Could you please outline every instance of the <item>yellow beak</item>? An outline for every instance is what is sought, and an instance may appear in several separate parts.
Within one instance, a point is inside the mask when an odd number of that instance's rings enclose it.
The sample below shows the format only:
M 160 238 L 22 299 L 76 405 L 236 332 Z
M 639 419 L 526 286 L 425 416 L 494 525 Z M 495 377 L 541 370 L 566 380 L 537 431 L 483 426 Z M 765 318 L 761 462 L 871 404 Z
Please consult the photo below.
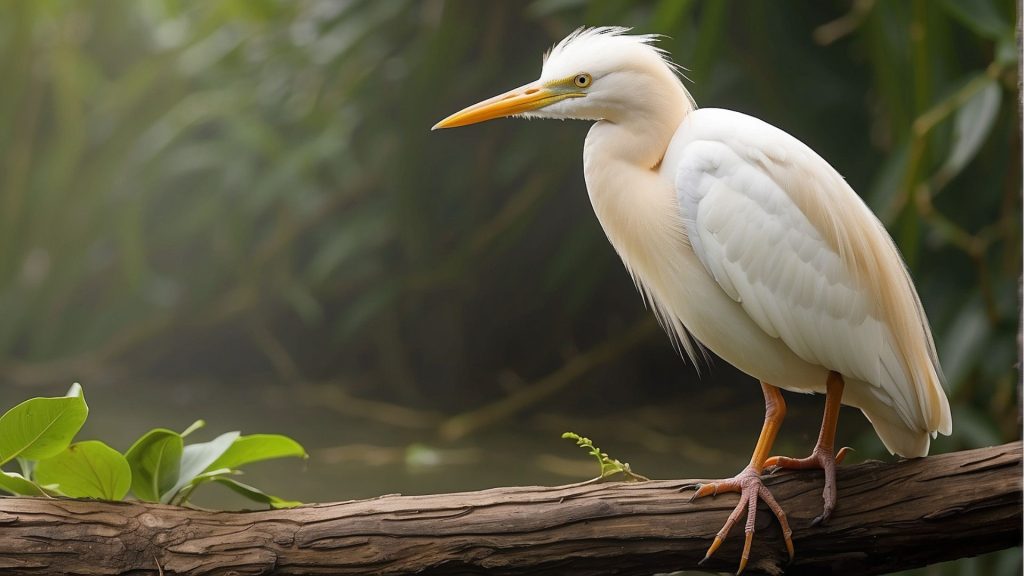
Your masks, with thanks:
M 497 118 L 510 116 L 542 108 L 564 99 L 585 96 L 582 93 L 544 86 L 537 83 L 531 83 L 470 106 L 444 119 L 433 126 L 432 130 L 457 127 L 473 124 Z

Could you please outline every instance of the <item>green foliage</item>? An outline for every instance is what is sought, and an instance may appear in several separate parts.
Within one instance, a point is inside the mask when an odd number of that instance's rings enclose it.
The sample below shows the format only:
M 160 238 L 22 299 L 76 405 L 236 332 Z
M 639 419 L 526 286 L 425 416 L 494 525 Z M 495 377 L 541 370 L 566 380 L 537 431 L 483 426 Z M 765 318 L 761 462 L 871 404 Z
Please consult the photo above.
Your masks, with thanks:
M 71 442 L 83 424 L 88 413 L 81 387 L 76 383 L 63 398 L 34 398 L 20 404 L 0 417 L 0 433 L 5 463 L 17 458 L 22 467 L 22 473 L 0 471 L 0 490 L 16 495 L 35 496 L 61 495 L 70 497 L 121 500 L 130 492 L 142 501 L 185 504 L 196 488 L 206 483 L 216 482 L 249 499 L 276 508 L 295 506 L 300 503 L 276 497 L 230 478 L 241 473 L 240 468 L 254 462 L 285 457 L 308 457 L 301 445 L 286 436 L 270 434 L 241 435 L 237 432 L 225 433 L 208 442 L 185 445 L 184 438 L 205 424 L 198 420 L 181 433 L 161 428 L 151 430 L 138 439 L 123 455 L 100 441 Z
M 6 412 L 0 419 L 0 466 L 16 458 L 27 460 L 39 460 L 55 456 L 65 450 L 86 420 L 88 411 L 80 385 L 74 384 L 66 396 L 57 398 L 34 398 L 25 401 Z
M 34 481 L 43 486 L 52 486 L 51 491 L 74 498 L 91 498 L 107 500 L 122 500 L 130 489 L 132 473 L 127 460 L 118 452 L 100 441 L 91 440 L 72 444 L 62 452 L 51 457 L 39 460 L 34 470 Z
M 301 445 L 286 436 L 270 434 L 257 434 L 237 437 L 221 455 L 208 466 L 212 469 L 218 469 L 222 468 L 235 469 L 248 464 L 269 459 L 288 457 L 300 457 L 305 458 L 306 454 Z
M 13 472 L 0 471 L 0 489 L 9 494 L 31 496 L 46 496 L 47 494 L 45 490 L 33 482 L 27 479 L 19 473 Z
M 496 374 L 512 372 L 527 380 L 557 370 L 562 352 L 621 337 L 620 328 L 646 312 L 590 210 L 580 170 L 584 124 L 500 121 L 465 130 L 431 134 L 428 127 L 452 111 L 537 77 L 542 50 L 581 24 L 616 24 L 667 35 L 660 43 L 687 70 L 688 86 L 700 106 L 731 108 L 763 118 L 802 139 L 835 166 L 881 217 L 905 256 L 931 321 L 954 412 L 954 436 L 933 442 L 938 452 L 1018 438 L 1017 342 L 1021 238 L 1019 102 L 1015 3 L 1005 0 L 821 1 L 781 10 L 776 2 L 535 0 L 523 2 L 376 0 L 242 1 L 113 0 L 99 3 L 34 0 L 0 3 L 0 246 L 0 371 L 6 382 L 68 379 L 85 367 L 112 365 L 143 380 L 172 355 L 196 377 L 199 370 L 266 373 L 267 359 L 286 377 L 373 383 L 385 400 L 427 398 L 448 410 L 467 408 L 506 393 Z M 624 365 L 636 397 L 696 386 L 658 336 L 644 341 L 643 367 Z M 210 362 L 182 362 L 227 340 L 261 351 Z M 167 470 L 139 479 L 156 483 L 147 495 L 163 494 L 179 480 Z M 884 451 L 872 432 L 857 442 L 861 455 Z M 725 370 L 711 370 L 699 385 L 717 387 Z M 620 386 L 618 378 L 595 375 L 588 386 Z
M 162 495 L 170 492 L 178 481 L 184 444 L 182 434 L 166 429 L 159 428 L 151 430 L 138 439 L 125 454 L 132 471 L 131 488 L 134 495 L 141 500 L 154 502 L 160 500 Z
M 285 500 L 265 493 L 256 488 L 223 475 L 219 475 L 212 480 L 227 487 L 233 491 L 251 500 L 263 503 L 275 509 L 295 507 L 302 504 L 301 502 Z
M 629 464 L 609 457 L 607 453 L 603 452 L 597 447 L 593 443 L 590 439 L 579 435 L 573 432 L 564 432 L 561 437 L 564 439 L 570 439 L 575 441 L 577 445 L 586 450 L 592 456 L 596 459 L 599 465 L 599 474 L 594 480 L 604 480 L 617 474 L 622 474 L 625 481 L 645 481 L 649 479 L 632 471 Z
M 240 436 L 238 432 L 227 432 L 208 442 L 186 445 L 183 450 L 180 462 L 180 470 L 178 479 L 169 491 L 161 495 L 161 502 L 175 502 L 180 503 L 187 500 L 193 489 L 202 483 L 210 480 L 219 475 L 226 475 L 231 474 L 231 469 L 211 468 L 212 464 L 227 451 L 230 447 Z
M 1015 337 L 1021 257 L 1017 63 L 1014 3 L 1002 1 L 818 2 L 783 11 L 766 2 L 593 2 L 540 0 L 497 5 L 461 0 L 426 5 L 406 0 L 202 2 L 159 0 L 65 3 L 43 0 L 0 4 L 0 74 L 9 86 L 0 99 L 0 365 L 31 368 L 4 372 L 11 379 L 113 361 L 131 371 L 134 349 L 161 355 L 183 339 L 204 350 L 206 334 L 232 333 L 274 359 L 290 353 L 300 361 L 283 376 L 307 377 L 329 358 L 342 376 L 393 384 L 392 395 L 427 395 L 407 382 L 453 382 L 444 403 L 470 397 L 457 391 L 510 367 L 526 376 L 550 372 L 557 360 L 536 353 L 577 347 L 582 334 L 611 334 L 641 313 L 641 305 L 589 209 L 578 164 L 585 125 L 497 122 L 462 132 L 430 133 L 433 122 L 464 105 L 536 76 L 541 50 L 582 23 L 620 24 L 667 35 L 660 43 L 686 68 L 697 103 L 751 112 L 798 136 L 837 167 L 872 206 L 900 244 L 932 322 L 956 412 L 974 412 L 997 438 L 1016 437 Z M 299 356 L 301 338 L 276 343 L 252 336 L 251 324 L 298 326 L 323 346 Z M 981 436 L 939 440 L 940 450 L 980 444 Z M 963 356 L 963 325 L 971 326 L 968 348 L 990 352 Z M 531 351 L 492 355 L 490 349 Z M 480 394 L 501 394 L 495 383 Z

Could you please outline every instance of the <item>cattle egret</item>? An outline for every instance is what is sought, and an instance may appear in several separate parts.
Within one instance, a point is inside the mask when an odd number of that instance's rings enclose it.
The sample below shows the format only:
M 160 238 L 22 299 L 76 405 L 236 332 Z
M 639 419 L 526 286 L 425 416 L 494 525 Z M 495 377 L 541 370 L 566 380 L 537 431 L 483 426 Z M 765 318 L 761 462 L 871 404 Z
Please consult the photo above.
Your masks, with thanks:
M 464 109 L 438 123 L 434 129 L 462 126 L 505 116 L 593 120 L 584 145 L 584 175 L 592 206 L 609 240 L 668 333 L 693 362 L 703 346 L 761 382 L 766 406 L 764 423 L 749 465 L 735 477 L 693 487 L 695 498 L 726 492 L 740 492 L 740 500 L 709 548 L 705 560 L 714 553 L 737 520 L 746 512 L 745 542 L 738 572 L 742 572 L 749 558 L 758 500 L 764 500 L 780 522 L 790 559 L 794 548 L 785 513 L 762 483 L 761 475 L 770 468 L 822 468 L 825 478 L 823 511 L 814 524 L 828 519 L 836 504 L 835 467 L 847 450 L 833 451 L 840 402 L 861 409 L 889 451 L 909 458 L 927 455 L 931 437 L 951 433 L 951 416 L 927 319 L 900 254 L 881 223 L 832 166 L 794 136 L 753 117 L 722 109 L 696 109 L 673 64 L 652 35 L 630 35 L 625 27 L 579 28 L 551 49 L 537 81 Z M 786 411 L 780 390 L 827 394 L 819 438 L 809 457 L 801 459 L 768 456 Z

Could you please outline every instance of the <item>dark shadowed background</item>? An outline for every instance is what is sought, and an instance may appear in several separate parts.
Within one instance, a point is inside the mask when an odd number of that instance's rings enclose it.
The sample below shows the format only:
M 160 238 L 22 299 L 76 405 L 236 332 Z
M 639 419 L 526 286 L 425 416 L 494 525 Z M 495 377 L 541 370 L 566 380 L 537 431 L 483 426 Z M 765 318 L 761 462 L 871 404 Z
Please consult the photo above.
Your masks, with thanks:
M 933 442 L 935 453 L 1019 439 L 1018 331 L 1021 260 L 1021 150 L 1015 5 L 1009 0 L 767 2 L 538 0 L 529 2 L 362 0 L 97 0 L 82 2 L 35 0 L 0 4 L 0 410 L 30 396 L 62 394 L 75 380 L 82 383 L 93 414 L 80 438 L 102 438 L 121 451 L 151 426 L 182 429 L 198 417 L 207 419 L 206 437 L 229 430 L 288 433 L 307 446 L 312 459 L 255 466 L 248 480 L 286 498 L 317 501 L 582 480 L 597 470 L 560 432 L 575 430 L 650 477 L 712 477 L 736 472 L 746 463 L 762 421 L 763 403 L 757 383 L 716 359 L 696 370 L 682 361 L 650 317 L 592 213 L 582 177 L 581 148 L 587 124 L 504 120 L 452 131 L 429 132 L 435 122 L 466 105 L 537 78 L 543 51 L 579 25 L 622 25 L 667 36 L 660 43 L 687 70 L 688 86 L 700 106 L 730 108 L 763 118 L 797 136 L 828 159 L 879 214 L 903 251 L 933 325 L 953 410 L 954 435 Z M 823 398 L 790 396 L 790 416 L 777 444 L 778 453 L 804 455 L 815 440 Z M 1020 549 L 922 571 L 929 574 L 1017 574 Z M 846 409 L 838 441 L 858 449 L 852 460 L 887 456 L 860 413 Z M 243 505 L 212 486 L 199 502 L 219 506 Z

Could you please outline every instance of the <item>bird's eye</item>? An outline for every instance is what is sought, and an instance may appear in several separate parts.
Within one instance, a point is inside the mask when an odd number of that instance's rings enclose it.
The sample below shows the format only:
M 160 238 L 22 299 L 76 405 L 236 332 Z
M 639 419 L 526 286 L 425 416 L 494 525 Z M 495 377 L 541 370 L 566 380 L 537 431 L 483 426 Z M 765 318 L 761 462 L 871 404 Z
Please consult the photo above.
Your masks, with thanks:
M 590 74 L 582 73 L 575 76 L 574 81 L 575 85 L 580 88 L 585 88 L 589 86 L 592 82 L 592 78 Z

